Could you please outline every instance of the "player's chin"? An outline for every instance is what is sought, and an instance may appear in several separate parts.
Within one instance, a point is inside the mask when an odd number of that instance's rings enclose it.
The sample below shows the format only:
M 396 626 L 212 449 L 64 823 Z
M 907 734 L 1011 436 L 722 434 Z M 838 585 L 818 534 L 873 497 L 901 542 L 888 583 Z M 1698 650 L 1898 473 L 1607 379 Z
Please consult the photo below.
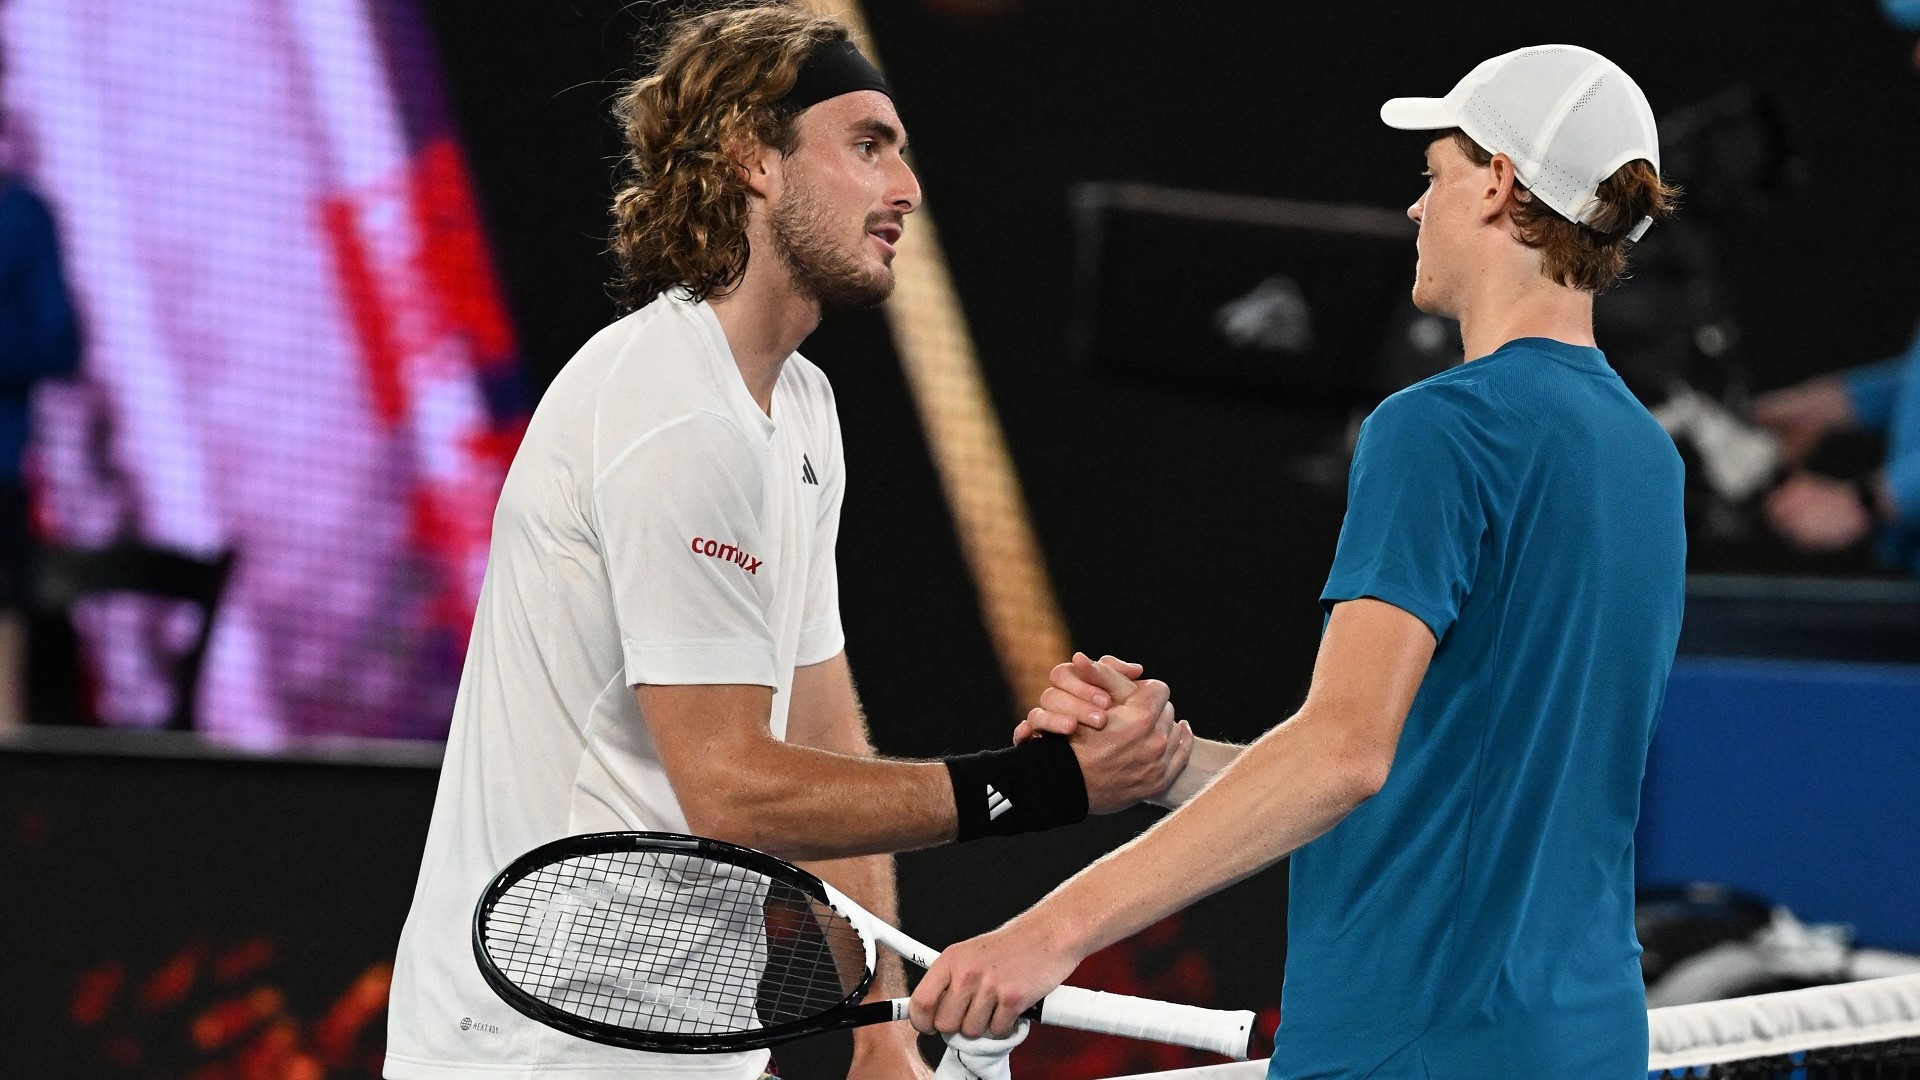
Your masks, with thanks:
M 1411 293 L 1411 300 L 1416 309 L 1425 314 L 1445 317 L 1444 306 L 1434 294 L 1434 290 L 1429 282 L 1416 278 Z
M 895 288 L 895 275 L 890 266 L 882 265 L 862 282 L 858 290 L 858 306 L 876 306 L 883 303 L 890 298 Z

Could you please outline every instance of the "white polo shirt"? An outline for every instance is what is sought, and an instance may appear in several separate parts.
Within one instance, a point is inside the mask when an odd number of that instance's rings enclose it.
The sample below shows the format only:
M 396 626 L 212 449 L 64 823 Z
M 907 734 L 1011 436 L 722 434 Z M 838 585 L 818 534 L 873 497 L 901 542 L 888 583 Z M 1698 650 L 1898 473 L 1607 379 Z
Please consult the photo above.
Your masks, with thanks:
M 768 417 L 750 397 L 711 306 L 667 295 L 600 332 L 568 363 L 540 402 L 506 479 L 494 519 L 490 556 L 458 696 L 416 893 L 399 946 L 390 1001 L 387 1077 L 397 1080 L 526 1080 L 573 1076 L 757 1078 L 768 1054 L 673 1056 L 642 1054 L 583 1041 L 520 1016 L 483 983 L 472 954 L 470 924 L 481 891 L 498 871 L 526 850 L 567 835 L 608 830 L 688 830 L 632 691 L 635 684 L 754 684 L 774 687 L 771 731 L 784 739 L 794 669 L 830 659 L 843 648 L 833 553 L 844 484 L 841 438 L 831 389 L 822 371 L 798 354 L 786 359 Z

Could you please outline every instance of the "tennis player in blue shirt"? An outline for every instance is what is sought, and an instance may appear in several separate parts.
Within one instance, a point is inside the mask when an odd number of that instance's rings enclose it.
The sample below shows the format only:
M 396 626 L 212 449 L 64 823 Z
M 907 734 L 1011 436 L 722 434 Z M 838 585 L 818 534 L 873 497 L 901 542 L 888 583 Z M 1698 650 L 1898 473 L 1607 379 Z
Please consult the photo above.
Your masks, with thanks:
M 1633 920 L 1633 837 L 1645 758 L 1677 642 L 1683 603 L 1682 465 L 1670 440 L 1609 367 L 1592 334 L 1593 296 L 1622 276 L 1628 244 L 1671 207 L 1673 192 L 1659 180 L 1656 124 L 1642 92 L 1620 68 L 1586 49 L 1545 45 L 1487 60 L 1442 99 L 1394 99 L 1381 112 L 1389 126 L 1429 132 L 1426 191 L 1408 213 L 1420 225 L 1414 302 L 1425 311 L 1459 319 L 1469 361 L 1390 397 L 1361 432 L 1337 554 L 1322 598 L 1328 617 L 1308 696 L 1298 712 L 1246 748 L 1203 742 L 1166 800 L 1181 808 L 999 929 L 948 950 L 915 991 L 911 1018 L 920 1030 L 1006 1036 L 1022 1011 L 1069 976 L 1082 958 L 1292 853 L 1285 991 L 1270 1077 L 1461 1080 L 1491 1075 L 1638 1080 L 1648 1067 L 1647 1024 Z M 1167 710 L 1168 688 L 1117 662 L 1074 658 L 1026 724 L 1055 731 L 1084 718 Z

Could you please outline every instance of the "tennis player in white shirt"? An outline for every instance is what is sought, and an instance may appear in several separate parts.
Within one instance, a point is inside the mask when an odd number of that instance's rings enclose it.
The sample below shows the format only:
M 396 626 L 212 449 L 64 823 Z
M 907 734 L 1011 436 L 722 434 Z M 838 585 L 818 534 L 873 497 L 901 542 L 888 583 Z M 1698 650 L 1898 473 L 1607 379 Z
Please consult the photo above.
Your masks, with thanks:
M 873 756 L 844 651 L 833 554 L 846 475 L 833 393 L 823 372 L 795 351 L 830 305 L 875 305 L 891 293 L 894 249 L 921 197 L 889 88 L 838 23 L 781 2 L 686 17 L 665 36 L 650 70 L 618 102 L 629 151 L 613 236 L 624 298 L 638 309 L 593 337 L 558 376 L 537 409 L 505 483 L 420 876 L 395 966 L 386 1075 L 394 1080 L 525 1080 L 576 1076 L 757 1078 L 767 1067 L 767 1052 L 671 1058 L 603 1047 L 536 1024 L 503 1004 L 482 981 L 471 953 L 470 913 L 488 879 L 519 853 L 567 834 L 626 829 L 694 832 L 803 861 L 883 919 L 895 916 L 892 851 L 1053 827 L 1161 794 L 1186 763 L 1191 733 L 1165 716 L 943 761 L 896 761 Z M 908 1025 L 860 1029 L 851 1077 L 875 1080 L 928 1075 Z M 876 978 L 876 997 L 905 993 L 897 966 Z

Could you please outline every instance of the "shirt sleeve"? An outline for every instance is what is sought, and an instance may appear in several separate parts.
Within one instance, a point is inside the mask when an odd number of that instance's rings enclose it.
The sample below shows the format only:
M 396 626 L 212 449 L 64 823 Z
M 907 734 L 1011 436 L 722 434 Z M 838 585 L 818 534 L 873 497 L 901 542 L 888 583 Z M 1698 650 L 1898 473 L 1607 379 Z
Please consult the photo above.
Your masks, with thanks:
M 1896 395 L 1904 373 L 1909 367 L 1909 357 L 1899 357 L 1883 362 L 1854 368 L 1842 373 L 1841 378 L 1852 406 L 1856 421 L 1862 428 L 1873 431 L 1884 431 L 1891 419 Z M 1916 351 L 1920 353 L 1920 342 L 1916 342 Z
M 1348 504 L 1333 565 L 1321 598 L 1326 610 L 1341 601 L 1367 597 L 1384 601 L 1419 618 L 1440 641 L 1458 617 L 1476 575 L 1480 548 L 1487 529 L 1485 498 L 1468 444 L 1472 429 L 1461 411 L 1428 394 L 1399 394 L 1383 403 L 1362 427 L 1349 479 Z
M 1892 368 L 1890 402 L 1883 422 L 1887 437 L 1887 459 L 1884 471 L 1886 486 L 1894 504 L 1895 528 L 1911 533 L 1920 523 L 1920 342 L 1904 359 L 1878 366 Z
M 836 547 L 839 522 L 845 487 L 845 461 L 838 423 L 829 401 L 831 445 L 820 480 L 823 488 L 813 535 L 812 555 L 796 657 L 796 666 L 806 666 L 826 661 L 845 649 L 845 638 L 838 602 Z
M 702 413 L 677 420 L 621 449 L 594 479 L 593 508 L 608 574 L 629 684 L 680 685 L 737 684 L 777 686 L 775 649 L 767 615 L 772 591 L 758 515 L 761 502 L 761 456 L 739 429 L 718 415 Z

